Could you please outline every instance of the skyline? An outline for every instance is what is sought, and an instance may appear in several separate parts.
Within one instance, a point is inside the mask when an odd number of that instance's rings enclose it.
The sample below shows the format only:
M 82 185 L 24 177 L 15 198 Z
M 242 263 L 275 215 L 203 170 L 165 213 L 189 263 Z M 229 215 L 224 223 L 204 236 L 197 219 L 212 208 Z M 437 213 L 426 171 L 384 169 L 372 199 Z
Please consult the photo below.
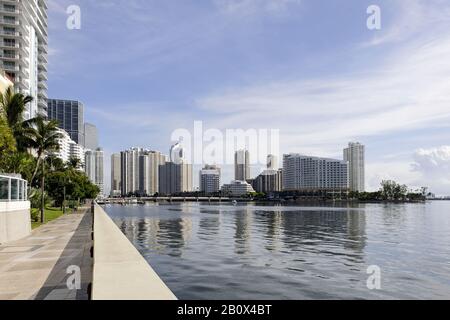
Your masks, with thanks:
M 382 30 L 370 31 L 366 27 L 368 1 L 351 1 L 345 4 L 331 1 L 326 5 L 310 1 L 215 1 L 200 4 L 193 1 L 156 3 L 145 1 L 64 1 L 49 1 L 50 52 L 49 61 L 49 97 L 79 100 L 85 105 L 85 121 L 97 123 L 102 146 L 105 150 L 105 180 L 109 188 L 110 175 L 109 160 L 111 154 L 137 145 L 166 153 L 171 144 L 170 133 L 179 128 L 191 128 L 195 120 L 202 120 L 206 127 L 223 129 L 271 128 L 280 128 L 281 154 L 295 152 L 341 159 L 342 149 L 349 141 L 358 140 L 367 146 L 367 190 L 377 189 L 382 179 L 393 179 L 414 187 L 427 186 L 437 194 L 448 194 L 450 183 L 449 109 L 450 101 L 447 74 L 450 70 L 443 60 L 450 53 L 449 4 L 439 1 L 411 1 L 406 4 L 399 1 L 377 1 L 382 11 Z M 69 30 L 65 27 L 67 16 L 65 9 L 72 4 L 80 5 L 82 15 L 82 30 Z M 223 181 L 231 180 L 233 172 L 232 167 L 223 169 Z M 255 176 L 259 169 L 255 168 L 251 174 Z

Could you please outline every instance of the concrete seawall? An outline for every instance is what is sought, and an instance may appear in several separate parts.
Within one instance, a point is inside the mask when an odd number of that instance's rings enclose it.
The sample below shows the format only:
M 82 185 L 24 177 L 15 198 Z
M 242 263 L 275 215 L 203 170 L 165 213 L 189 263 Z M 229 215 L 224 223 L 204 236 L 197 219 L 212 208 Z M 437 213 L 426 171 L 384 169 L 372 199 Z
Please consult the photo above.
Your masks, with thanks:
M 100 206 L 95 205 L 94 212 L 94 262 L 92 292 L 92 300 L 177 300 L 175 296 L 137 250 Z

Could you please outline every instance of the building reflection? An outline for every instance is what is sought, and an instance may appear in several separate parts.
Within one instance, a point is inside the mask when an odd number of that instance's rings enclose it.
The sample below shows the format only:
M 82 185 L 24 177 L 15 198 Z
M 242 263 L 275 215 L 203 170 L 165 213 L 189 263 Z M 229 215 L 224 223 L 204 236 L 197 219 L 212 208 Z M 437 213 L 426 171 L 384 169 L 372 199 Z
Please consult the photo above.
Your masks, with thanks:
M 207 240 L 214 237 L 219 234 L 221 221 L 220 219 L 222 212 L 220 209 L 215 209 L 213 210 L 200 210 L 201 216 L 199 223 L 199 233 L 198 233 L 201 238 L 205 237 Z
M 266 238 L 267 240 L 266 249 L 270 251 L 279 251 L 282 245 L 281 240 L 281 232 L 283 227 L 282 225 L 284 216 L 280 209 L 276 209 L 270 214 L 266 216 L 267 222 L 267 227 Z
M 350 208 L 346 210 L 323 210 L 297 211 L 285 212 L 284 217 L 281 223 L 283 232 L 282 240 L 285 247 L 290 250 L 295 251 L 314 251 L 316 247 L 322 248 L 325 243 L 329 248 L 342 248 L 345 254 L 358 254 L 355 256 L 360 256 L 366 245 L 366 216 L 364 211 Z M 349 250 L 352 252 L 347 252 L 344 250 Z
M 245 208 L 238 210 L 234 213 L 235 217 L 235 253 L 240 254 L 246 254 L 250 252 L 250 241 L 251 233 L 250 229 L 252 224 L 252 210 L 246 206 Z
M 161 219 L 158 223 L 157 242 L 160 247 L 166 251 L 168 255 L 172 256 L 177 257 L 181 256 L 183 252 L 183 248 L 190 239 L 192 234 L 192 222 L 191 218 L 185 217 L 187 218 L 169 219 Z

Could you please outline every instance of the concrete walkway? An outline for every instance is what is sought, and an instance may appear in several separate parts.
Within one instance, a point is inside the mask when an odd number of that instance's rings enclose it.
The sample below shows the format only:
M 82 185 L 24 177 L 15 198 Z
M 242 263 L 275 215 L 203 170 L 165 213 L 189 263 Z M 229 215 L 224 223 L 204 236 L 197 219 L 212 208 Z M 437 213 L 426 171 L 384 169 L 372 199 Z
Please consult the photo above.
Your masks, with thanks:
M 87 287 L 92 281 L 92 260 L 90 254 L 90 250 L 92 246 L 91 236 L 92 224 L 92 216 L 88 208 L 82 208 L 78 213 L 66 215 L 45 225 L 33 231 L 31 235 L 24 239 L 0 246 L 0 300 L 88 300 Z M 81 290 L 69 290 L 66 283 L 67 279 L 74 273 L 68 274 L 66 269 L 71 266 L 79 266 L 81 271 Z

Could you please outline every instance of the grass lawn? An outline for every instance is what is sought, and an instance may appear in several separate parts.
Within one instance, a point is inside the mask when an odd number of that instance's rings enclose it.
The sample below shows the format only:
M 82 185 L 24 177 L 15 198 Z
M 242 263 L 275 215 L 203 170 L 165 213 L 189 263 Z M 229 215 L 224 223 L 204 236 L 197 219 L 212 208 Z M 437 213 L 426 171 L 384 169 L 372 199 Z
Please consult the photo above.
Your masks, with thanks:
M 62 210 L 59 208 L 46 208 L 44 212 L 46 213 L 44 215 L 45 219 L 45 223 L 47 223 L 58 218 L 62 216 L 63 214 Z M 34 229 L 42 225 L 41 222 L 33 222 L 32 220 L 32 229 Z M 39 218 L 40 220 L 40 216 L 39 209 L 30 209 L 34 212 L 38 212 Z

